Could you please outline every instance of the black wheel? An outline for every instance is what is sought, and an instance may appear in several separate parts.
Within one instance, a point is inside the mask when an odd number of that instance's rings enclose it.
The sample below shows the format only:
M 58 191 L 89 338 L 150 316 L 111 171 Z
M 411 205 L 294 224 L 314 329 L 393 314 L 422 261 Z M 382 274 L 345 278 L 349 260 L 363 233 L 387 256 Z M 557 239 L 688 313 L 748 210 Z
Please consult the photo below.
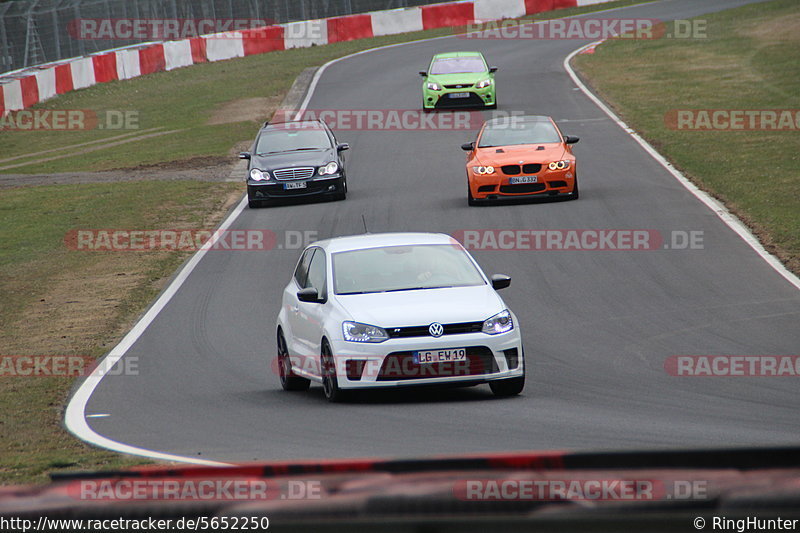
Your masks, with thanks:
M 474 206 L 479 205 L 477 200 L 472 196 L 471 189 L 469 183 L 469 181 L 467 181 L 467 191 L 468 205 L 470 206 Z
M 343 402 L 346 398 L 346 392 L 339 388 L 337 377 L 335 359 L 326 340 L 322 341 L 320 363 L 321 368 L 323 389 L 325 396 L 329 402 L 334 403 Z
M 283 389 L 289 391 L 307 391 L 310 385 L 310 380 L 295 375 L 292 370 L 291 362 L 285 340 L 281 330 L 279 330 L 277 337 L 278 365 L 280 381 Z
M 345 200 L 347 195 L 347 188 L 346 181 L 344 181 L 343 184 L 342 188 L 342 192 L 338 193 L 339 194 L 334 195 L 334 200 L 338 201 Z
M 508 397 L 520 394 L 524 388 L 525 382 L 525 376 L 512 378 L 500 380 L 490 381 L 489 384 L 491 389 L 495 396 L 500 397 Z
M 579 192 L 577 175 L 575 175 L 574 182 L 574 184 L 572 192 L 572 199 L 578 199 L 579 197 Z
M 500 380 L 490 381 L 489 383 L 491 390 L 496 397 L 508 397 L 520 394 L 524 388 L 525 383 L 524 364 L 524 349 L 522 355 L 522 359 L 523 375 L 519 377 L 511 378 Z

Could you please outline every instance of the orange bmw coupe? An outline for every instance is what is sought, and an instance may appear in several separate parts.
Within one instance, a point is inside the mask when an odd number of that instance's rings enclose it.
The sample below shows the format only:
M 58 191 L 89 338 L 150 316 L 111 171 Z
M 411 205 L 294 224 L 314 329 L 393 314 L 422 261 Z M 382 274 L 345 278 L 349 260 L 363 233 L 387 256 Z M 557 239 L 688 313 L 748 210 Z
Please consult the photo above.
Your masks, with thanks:
M 466 165 L 469 205 L 476 205 L 483 201 L 525 197 L 563 197 L 577 199 L 579 195 L 577 178 L 576 159 L 572 152 L 572 145 L 578 142 L 578 137 L 564 136 L 551 117 L 527 115 L 497 118 L 485 121 L 475 142 L 463 144 L 462 149 L 468 152 Z

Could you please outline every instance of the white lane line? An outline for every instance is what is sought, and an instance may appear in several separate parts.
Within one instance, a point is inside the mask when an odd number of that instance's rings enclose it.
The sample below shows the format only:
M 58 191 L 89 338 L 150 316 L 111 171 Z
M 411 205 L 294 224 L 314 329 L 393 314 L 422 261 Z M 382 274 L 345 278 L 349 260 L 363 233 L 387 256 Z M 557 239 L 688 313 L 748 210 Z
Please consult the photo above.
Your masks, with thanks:
M 111 414 L 103 413 L 99 413 L 97 414 L 92 414 L 86 415 L 86 418 L 100 418 L 109 417 L 110 415 Z
M 65 414 L 65 424 L 68 430 L 78 438 L 91 444 L 118 452 L 161 460 L 215 466 L 227 466 L 230 464 L 164 453 L 137 447 L 115 441 L 95 432 L 86 421 L 85 408 L 92 394 L 108 371 L 112 369 L 138 339 L 177 292 L 205 255 L 223 232 L 218 230 L 190 259 L 175 278 L 145 314 L 81 384 L 68 403 Z M 218 229 L 225 230 L 230 226 L 243 210 L 247 202 L 245 195 L 239 203 Z
M 699 188 L 672 165 L 644 139 L 624 122 L 592 92 L 585 85 L 576 74 L 570 64 L 571 60 L 582 51 L 592 46 L 598 45 L 601 41 L 596 42 L 580 47 L 567 56 L 563 63 L 564 68 L 581 91 L 627 133 L 654 159 L 659 163 L 691 193 L 718 216 L 724 223 L 736 233 L 777 272 L 796 288 L 800 290 L 800 278 L 786 268 L 777 257 L 769 253 L 762 245 L 746 225 L 733 214 L 721 203 Z

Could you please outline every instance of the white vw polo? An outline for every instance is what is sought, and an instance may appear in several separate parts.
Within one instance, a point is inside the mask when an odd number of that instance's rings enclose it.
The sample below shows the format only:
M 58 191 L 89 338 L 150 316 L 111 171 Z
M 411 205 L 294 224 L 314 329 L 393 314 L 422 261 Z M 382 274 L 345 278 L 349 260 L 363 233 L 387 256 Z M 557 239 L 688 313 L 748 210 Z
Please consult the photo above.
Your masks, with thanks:
M 284 290 L 277 325 L 278 369 L 284 390 L 307 390 L 311 381 L 322 383 L 326 397 L 331 401 L 341 401 L 349 390 L 382 387 L 488 383 L 496 396 L 513 396 L 523 391 L 525 376 L 523 348 L 517 319 L 495 291 L 510 285 L 510 278 L 503 275 L 486 276 L 462 245 L 448 235 L 427 233 L 386 233 L 334 238 L 313 243 L 303 251 L 292 278 Z

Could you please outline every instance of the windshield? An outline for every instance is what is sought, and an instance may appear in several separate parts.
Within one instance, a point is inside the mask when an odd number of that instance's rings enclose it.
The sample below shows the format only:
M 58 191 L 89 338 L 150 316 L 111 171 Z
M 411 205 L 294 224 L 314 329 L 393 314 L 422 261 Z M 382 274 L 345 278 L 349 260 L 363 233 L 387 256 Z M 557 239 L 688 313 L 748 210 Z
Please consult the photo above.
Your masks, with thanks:
M 463 73 L 476 73 L 485 72 L 488 70 L 482 58 L 477 56 L 463 57 L 443 58 L 435 60 L 432 65 L 429 74 L 433 75 Z
M 482 134 L 478 146 L 483 147 L 551 143 L 560 143 L 561 139 L 555 126 L 548 120 L 540 121 L 514 121 L 497 125 L 486 126 Z
M 259 137 L 256 149 L 256 154 L 265 154 L 298 150 L 307 149 L 323 149 L 331 147 L 331 142 L 327 134 L 323 129 L 315 128 L 305 128 L 301 129 L 289 128 L 281 128 L 273 130 L 263 131 Z
M 337 253 L 333 255 L 333 269 L 335 290 L 336 294 L 354 294 L 461 286 L 473 286 L 485 283 L 480 273 L 465 252 L 458 247 L 450 245 L 413 245 L 411 246 L 393 246 Z

